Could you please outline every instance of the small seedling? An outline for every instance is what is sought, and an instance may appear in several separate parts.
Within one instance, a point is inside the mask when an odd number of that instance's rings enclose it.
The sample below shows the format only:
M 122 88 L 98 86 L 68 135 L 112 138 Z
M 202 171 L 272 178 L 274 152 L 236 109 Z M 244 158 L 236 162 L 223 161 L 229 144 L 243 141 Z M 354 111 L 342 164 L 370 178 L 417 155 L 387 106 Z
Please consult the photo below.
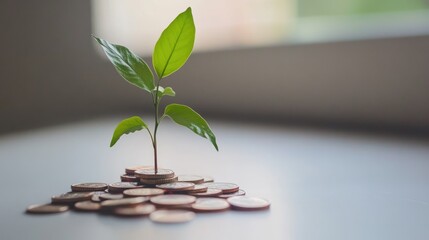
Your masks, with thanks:
M 169 117 L 173 121 L 178 124 L 186 127 L 202 137 L 208 138 L 218 151 L 218 148 L 215 136 L 208 124 L 200 115 L 188 106 L 173 103 L 166 106 L 162 115 L 159 114 L 159 107 L 161 100 L 164 96 L 174 97 L 176 92 L 170 87 L 162 87 L 160 84 L 162 80 L 178 70 L 183 66 L 189 57 L 193 48 L 195 37 L 195 28 L 191 8 L 179 14 L 162 33 L 155 46 L 152 58 L 153 67 L 157 76 L 155 80 L 154 75 L 144 60 L 132 52 L 124 46 L 112 44 L 107 41 L 93 36 L 102 47 L 107 56 L 121 76 L 130 83 L 150 93 L 153 101 L 155 122 L 153 132 L 149 129 L 148 125 L 139 117 L 135 116 L 125 119 L 118 124 L 114 132 L 111 140 L 110 147 L 114 146 L 122 135 L 145 129 L 148 132 L 152 142 L 154 153 L 154 163 L 155 173 L 158 169 L 157 148 L 157 131 L 161 122 L 165 117 Z

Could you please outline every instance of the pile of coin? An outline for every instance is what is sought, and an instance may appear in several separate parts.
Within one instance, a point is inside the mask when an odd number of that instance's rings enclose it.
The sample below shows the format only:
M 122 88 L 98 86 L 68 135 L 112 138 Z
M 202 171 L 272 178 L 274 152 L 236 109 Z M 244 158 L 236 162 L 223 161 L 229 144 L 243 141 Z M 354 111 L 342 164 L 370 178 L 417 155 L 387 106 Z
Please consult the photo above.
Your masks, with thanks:
M 97 212 L 124 217 L 135 217 L 148 216 L 153 222 L 168 223 L 188 222 L 195 217 L 195 213 L 204 212 L 217 212 L 229 210 L 261 210 L 270 208 L 270 204 L 266 199 L 245 196 L 246 192 L 237 185 L 232 183 L 215 182 L 213 178 L 194 175 L 177 175 L 170 169 L 159 169 L 155 172 L 154 168 L 149 166 L 126 167 L 125 174 L 120 176 L 121 182 L 109 184 L 103 183 L 80 183 L 71 185 L 71 192 L 53 196 L 50 204 L 32 205 L 27 208 L 27 213 L 57 213 L 64 212 L 70 209 L 87 212 Z

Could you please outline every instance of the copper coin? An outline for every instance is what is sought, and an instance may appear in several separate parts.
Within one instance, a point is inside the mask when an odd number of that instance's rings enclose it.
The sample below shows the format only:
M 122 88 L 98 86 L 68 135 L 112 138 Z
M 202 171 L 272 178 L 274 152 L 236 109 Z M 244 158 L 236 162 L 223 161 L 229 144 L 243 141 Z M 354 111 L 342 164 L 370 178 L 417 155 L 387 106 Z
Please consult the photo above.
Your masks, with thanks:
M 137 189 L 129 189 L 124 191 L 123 194 L 127 197 L 132 197 L 149 196 L 155 196 L 164 194 L 165 191 L 163 189 L 151 188 L 141 188 Z
M 58 205 L 48 204 L 45 204 L 41 205 L 33 205 L 29 206 L 26 210 L 27 213 L 37 214 L 41 214 L 58 213 L 64 212 L 69 210 L 69 207 L 65 205 Z
M 217 196 L 222 194 L 222 190 L 218 189 L 210 188 L 208 188 L 206 192 L 196 193 L 189 193 L 190 195 L 198 197 L 212 197 Z
M 244 190 L 240 189 L 238 191 L 234 193 L 224 194 L 219 195 L 218 197 L 221 198 L 228 199 L 226 198 L 237 196 L 242 196 L 246 194 L 246 192 Z
M 99 199 L 102 201 L 107 200 L 116 200 L 124 198 L 124 195 L 122 194 L 116 194 L 104 193 L 106 194 L 99 195 Z
M 156 196 L 151 198 L 150 201 L 156 205 L 169 207 L 167 206 L 174 206 L 190 204 L 194 203 L 196 199 L 196 197 L 187 195 L 179 194 L 173 194 L 171 195 L 162 195 Z
M 204 181 L 202 182 L 206 183 L 210 182 L 214 182 L 214 178 L 209 176 L 204 176 L 203 179 L 204 177 Z
M 194 175 L 179 175 L 178 177 L 178 181 L 181 182 L 188 182 L 196 184 L 199 184 L 204 182 L 204 178 L 200 176 Z
M 93 194 L 92 192 L 71 192 L 63 194 L 55 196 L 51 197 L 52 203 L 74 203 L 80 201 L 90 200 Z
M 141 180 L 138 177 L 124 174 L 125 175 L 122 175 L 120 176 L 121 180 L 121 182 L 138 182 Z
M 158 188 L 163 189 L 169 191 L 180 191 L 194 189 L 195 184 L 194 183 L 186 182 L 172 182 L 174 183 L 169 183 L 158 185 L 155 186 Z
M 193 189 L 181 191 L 177 191 L 179 194 L 179 192 L 184 193 L 190 194 L 195 193 L 202 193 L 207 192 L 208 187 L 204 185 L 200 184 L 196 184 L 198 185 L 195 185 Z
M 108 188 L 107 187 L 108 185 L 104 183 L 80 183 L 71 185 L 72 192 L 82 192 L 99 191 L 103 191 Z
M 146 216 L 150 214 L 156 210 L 155 206 L 151 204 L 142 204 L 144 205 L 140 205 L 133 207 L 120 207 L 115 209 L 114 212 L 115 214 L 120 216 L 129 217 Z
M 179 223 L 191 221 L 195 216 L 195 213 L 185 210 L 158 210 L 150 214 L 150 219 L 155 222 L 162 223 Z
M 116 182 L 118 183 L 113 183 L 108 186 L 109 192 L 114 193 L 122 193 L 124 190 L 138 188 L 142 188 L 142 186 L 140 186 L 136 183 L 130 182 Z
M 201 212 L 206 212 L 223 211 L 229 209 L 230 205 L 226 200 L 218 198 L 200 198 L 196 200 L 196 201 L 192 206 L 193 210 Z
M 148 169 L 153 167 L 151 166 L 131 166 L 133 167 L 129 167 L 125 168 L 125 173 L 130 175 L 134 175 L 135 171 L 137 170 L 144 169 Z
M 100 208 L 100 203 L 98 203 L 90 201 L 82 201 L 80 202 L 76 202 L 75 205 L 74 204 L 76 210 L 83 211 L 98 211 Z
M 100 195 L 106 194 L 106 192 L 104 191 L 95 191 L 97 192 L 93 192 L 93 194 L 91 198 L 91 201 L 96 202 L 101 202 Z
M 239 190 L 239 186 L 235 184 L 231 183 L 215 182 L 212 182 L 208 183 L 202 183 L 209 188 L 219 189 L 223 191 L 221 192 L 224 194 L 236 192 Z
M 142 179 L 161 179 L 170 178 L 174 177 L 174 173 L 173 171 L 168 169 L 164 169 L 158 168 L 158 170 L 155 174 L 155 169 L 151 168 L 149 169 L 142 169 L 135 171 L 134 175 L 135 174 L 138 177 Z
M 192 211 L 193 210 L 192 208 L 192 204 L 187 204 L 183 205 L 179 205 L 163 206 L 157 205 L 157 209 L 162 209 L 177 210 L 175 209 L 180 210 L 178 209 L 183 210 L 188 210 Z
M 177 182 L 178 178 L 179 177 L 175 176 L 171 178 L 157 179 L 145 179 L 141 178 L 140 181 L 142 184 L 151 185 L 155 185 L 168 183 Z
M 108 200 L 101 202 L 101 208 L 105 209 L 109 209 L 118 207 L 122 207 L 133 206 L 141 204 L 148 201 L 150 199 L 147 197 L 136 197 L 134 198 L 126 198 L 114 200 Z
M 236 197 L 231 197 L 226 200 L 231 204 L 231 205 L 234 209 L 245 210 L 256 210 L 265 209 L 269 208 L 270 204 L 267 200 L 261 198 L 245 196 L 234 196 Z

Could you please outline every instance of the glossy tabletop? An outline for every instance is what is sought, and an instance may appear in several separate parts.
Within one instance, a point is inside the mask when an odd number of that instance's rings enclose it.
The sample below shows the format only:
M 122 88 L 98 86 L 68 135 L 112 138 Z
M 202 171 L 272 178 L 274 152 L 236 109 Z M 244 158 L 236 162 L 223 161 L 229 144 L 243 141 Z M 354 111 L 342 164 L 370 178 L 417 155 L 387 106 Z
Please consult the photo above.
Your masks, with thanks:
M 166 122 L 161 125 L 159 133 L 160 166 L 172 169 L 179 174 L 212 175 L 216 181 L 236 183 L 250 195 L 268 199 L 272 205 L 269 211 L 249 212 L 230 211 L 210 214 L 198 214 L 192 222 L 172 225 L 156 224 L 146 218 L 126 219 L 89 213 L 68 212 L 54 215 L 28 215 L 23 212 L 28 205 L 49 202 L 51 196 L 68 191 L 72 183 L 93 181 L 116 182 L 127 166 L 152 164 L 152 150 L 147 132 L 140 132 L 123 137 L 113 149 L 108 147 L 112 131 L 120 119 L 115 117 L 0 136 L 0 181 L 2 190 L 0 208 L 0 239 L 104 239 L 184 239 L 188 240 L 215 239 L 299 239 L 303 240 L 364 239 L 429 239 L 429 142 L 352 133 L 253 124 L 220 122 L 212 121 L 212 127 L 217 136 L 220 151 L 216 152 L 209 142 L 186 129 Z

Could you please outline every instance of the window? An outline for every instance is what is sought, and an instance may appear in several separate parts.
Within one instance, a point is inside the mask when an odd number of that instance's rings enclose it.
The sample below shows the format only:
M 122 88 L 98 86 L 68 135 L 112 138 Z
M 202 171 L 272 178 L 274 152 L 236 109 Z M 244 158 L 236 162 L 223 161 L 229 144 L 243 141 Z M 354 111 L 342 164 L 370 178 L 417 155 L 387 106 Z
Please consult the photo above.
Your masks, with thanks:
M 125 45 L 145 55 L 149 54 L 161 32 L 176 15 L 191 5 L 197 27 L 196 51 L 276 44 L 291 42 L 295 43 L 319 41 L 329 41 L 347 39 L 366 38 L 404 35 L 429 34 L 429 1 L 423 0 L 287 0 L 220 0 L 214 1 L 188 0 L 184 1 L 170 0 L 159 1 L 155 0 L 93 0 L 93 33 L 111 41 Z

